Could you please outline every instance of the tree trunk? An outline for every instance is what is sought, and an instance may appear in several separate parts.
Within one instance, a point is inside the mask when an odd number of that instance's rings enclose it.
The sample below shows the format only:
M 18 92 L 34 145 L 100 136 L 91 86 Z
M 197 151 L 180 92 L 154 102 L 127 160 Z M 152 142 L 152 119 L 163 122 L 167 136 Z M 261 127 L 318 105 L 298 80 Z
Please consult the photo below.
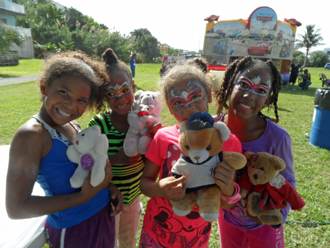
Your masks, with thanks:
M 303 66 L 301 67 L 304 68 L 307 64 L 307 60 L 309 52 L 309 49 L 306 49 L 306 55 Z

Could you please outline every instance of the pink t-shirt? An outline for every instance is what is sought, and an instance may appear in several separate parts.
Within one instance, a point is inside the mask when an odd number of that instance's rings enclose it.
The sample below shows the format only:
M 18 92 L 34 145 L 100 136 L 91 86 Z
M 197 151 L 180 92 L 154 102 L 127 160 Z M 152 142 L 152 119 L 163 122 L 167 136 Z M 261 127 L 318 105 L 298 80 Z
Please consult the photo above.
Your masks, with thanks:
M 153 197 L 148 202 L 143 224 L 145 230 L 150 237 L 164 247 L 207 247 L 209 238 L 211 231 L 212 223 L 206 221 L 200 217 L 197 205 L 187 216 L 178 216 L 174 214 L 171 206 L 166 198 L 160 197 Z M 160 174 L 160 179 L 170 176 L 172 167 L 182 154 L 178 142 L 179 134 L 178 125 L 167 127 L 160 129 L 156 134 L 147 152 L 146 157 L 153 162 L 161 167 Z M 242 147 L 240 142 L 235 136 L 231 134 L 229 139 L 224 142 L 223 151 L 233 151 L 242 153 Z

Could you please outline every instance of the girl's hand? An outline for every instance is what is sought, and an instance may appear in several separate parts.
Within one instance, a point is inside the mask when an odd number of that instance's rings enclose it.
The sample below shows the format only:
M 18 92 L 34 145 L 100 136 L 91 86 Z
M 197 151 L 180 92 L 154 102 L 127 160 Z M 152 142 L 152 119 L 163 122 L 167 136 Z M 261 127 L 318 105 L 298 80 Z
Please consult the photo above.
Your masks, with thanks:
M 82 187 L 81 192 L 80 192 L 83 203 L 85 203 L 95 196 L 98 193 L 103 189 L 109 185 L 109 183 L 113 176 L 111 168 L 111 164 L 110 164 L 109 160 L 106 161 L 105 174 L 105 178 L 102 183 L 95 187 L 93 187 L 90 183 L 90 179 L 91 171 L 89 174 Z
M 187 177 L 183 176 L 177 179 L 173 177 L 167 177 L 160 180 L 158 184 L 162 192 L 162 196 L 170 200 L 180 200 L 184 198 L 186 191 L 184 184 L 183 184 Z
M 234 192 L 234 187 L 233 183 L 236 173 L 235 169 L 228 164 L 227 162 L 223 161 L 217 165 L 217 166 L 215 174 L 215 183 L 220 187 L 221 191 L 221 193 L 225 196 L 232 196 Z
M 118 214 L 122 211 L 123 207 L 123 196 L 122 194 L 114 184 L 110 183 L 108 187 L 110 195 L 110 199 L 111 203 L 114 207 L 114 210 L 111 214 L 111 216 L 114 216 Z

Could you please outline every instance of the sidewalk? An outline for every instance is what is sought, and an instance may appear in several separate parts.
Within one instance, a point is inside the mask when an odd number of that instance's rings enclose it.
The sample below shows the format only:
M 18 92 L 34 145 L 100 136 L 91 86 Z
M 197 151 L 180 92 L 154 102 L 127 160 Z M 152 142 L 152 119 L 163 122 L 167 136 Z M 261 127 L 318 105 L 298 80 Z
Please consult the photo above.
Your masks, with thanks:
M 0 86 L 5 85 L 17 83 L 21 83 L 31 81 L 36 81 L 39 76 L 39 74 L 35 74 L 37 75 L 32 75 L 22 76 L 14 77 L 0 78 Z

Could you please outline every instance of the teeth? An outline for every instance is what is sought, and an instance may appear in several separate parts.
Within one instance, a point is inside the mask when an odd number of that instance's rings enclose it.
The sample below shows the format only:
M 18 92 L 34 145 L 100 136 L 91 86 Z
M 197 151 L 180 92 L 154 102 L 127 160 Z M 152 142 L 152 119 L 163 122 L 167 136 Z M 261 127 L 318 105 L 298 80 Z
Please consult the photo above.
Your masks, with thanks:
M 116 106 L 120 109 L 122 109 L 126 107 L 128 105 L 126 104 L 122 106 Z
M 58 110 L 61 115 L 62 115 L 66 117 L 70 117 L 72 115 L 70 114 L 69 114 L 60 110 L 59 108 Z
M 251 109 L 251 107 L 244 104 L 240 104 L 243 108 L 250 109 Z

